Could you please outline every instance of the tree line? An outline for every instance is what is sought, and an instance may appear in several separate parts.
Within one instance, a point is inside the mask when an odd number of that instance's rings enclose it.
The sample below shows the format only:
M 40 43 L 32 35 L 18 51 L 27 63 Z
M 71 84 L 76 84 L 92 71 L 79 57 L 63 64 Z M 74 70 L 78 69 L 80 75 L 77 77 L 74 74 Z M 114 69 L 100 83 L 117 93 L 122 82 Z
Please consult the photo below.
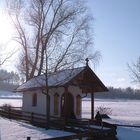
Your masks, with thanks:
M 19 75 L 20 74 L 18 74 L 12 71 L 10 72 L 6 71 L 8 70 L 0 69 L 0 83 L 11 84 L 15 85 L 19 85 L 19 82 L 20 84 L 22 80 Z
M 134 89 L 130 87 L 123 89 L 125 88 L 119 88 L 109 87 L 108 89 L 110 90 L 107 92 L 95 93 L 95 98 L 112 99 L 140 99 L 140 89 Z

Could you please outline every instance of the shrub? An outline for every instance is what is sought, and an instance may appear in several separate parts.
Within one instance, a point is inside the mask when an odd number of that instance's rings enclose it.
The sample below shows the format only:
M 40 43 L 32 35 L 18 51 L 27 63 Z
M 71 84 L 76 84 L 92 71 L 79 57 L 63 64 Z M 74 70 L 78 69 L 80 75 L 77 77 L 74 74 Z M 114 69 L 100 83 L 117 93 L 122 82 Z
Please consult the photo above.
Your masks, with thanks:
M 12 105 L 8 104 L 3 104 L 1 107 L 2 110 L 7 111 L 13 110 L 13 109 Z
M 108 107 L 101 106 L 97 107 L 97 108 L 95 112 L 97 113 L 99 110 L 99 113 L 103 115 L 103 114 L 110 115 L 112 114 L 112 109 Z

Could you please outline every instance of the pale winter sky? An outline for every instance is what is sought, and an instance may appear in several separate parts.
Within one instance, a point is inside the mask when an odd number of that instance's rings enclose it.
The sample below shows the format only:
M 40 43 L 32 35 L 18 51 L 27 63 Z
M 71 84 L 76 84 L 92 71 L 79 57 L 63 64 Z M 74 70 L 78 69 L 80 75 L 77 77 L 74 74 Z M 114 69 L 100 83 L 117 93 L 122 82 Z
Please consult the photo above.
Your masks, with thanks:
M 93 24 L 94 32 L 93 31 L 94 37 L 94 45 L 95 49 L 100 51 L 102 55 L 102 59 L 99 66 L 98 65 L 95 72 L 99 77 L 105 84 L 107 86 L 121 87 L 126 88 L 124 87 L 130 86 L 134 87 L 136 86 L 132 85 L 127 66 L 127 63 L 131 63 L 136 61 L 136 60 L 140 54 L 140 0 L 86 0 L 87 4 L 89 5 L 90 11 L 94 18 Z M 10 33 L 13 32 L 11 28 L 7 17 L 2 16 L 3 14 L 3 0 L 0 3 L 0 45 L 2 44 L 1 40 L 6 40 L 10 38 Z M 14 68 L 13 64 L 12 67 L 7 65 L 7 66 L 9 70 Z M 12 61 L 17 62 L 16 61 L 15 57 Z M 15 47 L 14 43 L 11 46 Z M 7 48 L 11 51 L 12 47 L 11 49 Z
M 135 87 L 131 82 L 127 66 L 127 63 L 131 63 L 136 61 L 136 60 L 140 54 L 140 0 L 88 0 L 89 5 L 92 15 L 93 13 L 94 19 L 93 25 L 94 29 L 94 46 L 96 49 L 101 51 L 102 56 L 102 60 L 99 66 L 97 67 L 96 72 L 101 79 L 107 86 L 122 87 L 132 86 Z

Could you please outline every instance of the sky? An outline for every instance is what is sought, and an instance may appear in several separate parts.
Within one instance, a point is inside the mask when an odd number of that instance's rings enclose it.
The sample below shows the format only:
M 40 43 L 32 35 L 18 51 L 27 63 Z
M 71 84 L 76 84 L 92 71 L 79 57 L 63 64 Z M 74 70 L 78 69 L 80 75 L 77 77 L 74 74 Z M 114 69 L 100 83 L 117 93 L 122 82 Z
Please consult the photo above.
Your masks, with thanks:
M 94 32 L 94 47 L 95 49 L 100 51 L 102 56 L 102 60 L 100 62 L 99 66 L 97 66 L 96 71 L 97 74 L 106 86 L 122 87 L 123 88 L 130 86 L 136 88 L 136 86 L 132 83 L 130 78 L 130 74 L 128 70 L 127 63 L 131 64 L 131 63 L 135 62 L 140 55 L 140 0 L 88 0 L 88 5 L 90 9 L 90 11 L 94 18 L 93 24 Z
M 102 56 L 102 57 L 99 65 L 96 67 L 95 72 L 103 82 L 106 86 L 122 87 L 123 88 L 130 86 L 136 88 L 136 86 L 131 82 L 130 75 L 128 70 L 127 63 L 131 64 L 131 63 L 135 62 L 140 55 L 140 4 L 140 0 L 87 0 L 86 2 L 88 6 L 90 13 L 94 18 L 93 24 L 92 24 L 94 31 L 93 30 L 94 42 L 94 46 L 95 50 L 99 50 Z M 0 26 L 0 40 L 3 40 L 11 38 L 6 34 L 14 31 L 11 31 L 9 26 L 10 26 L 8 19 L 8 17 L 2 17 L 3 11 L 3 3 L 4 2 L 0 1 L 0 19 L 1 17 Z M 9 64 L 5 65 L 7 66 L 9 70 L 14 69 L 15 65 L 9 66 Z M 8 50 L 12 51 L 14 47 L 15 49 L 15 44 L 12 44 L 13 48 L 8 49 Z M 15 58 L 11 60 L 15 62 L 16 62 L 18 58 Z M 5 29 L 2 27 L 6 26 L 6 28 Z M 1 46 L 1 41 L 0 44 Z

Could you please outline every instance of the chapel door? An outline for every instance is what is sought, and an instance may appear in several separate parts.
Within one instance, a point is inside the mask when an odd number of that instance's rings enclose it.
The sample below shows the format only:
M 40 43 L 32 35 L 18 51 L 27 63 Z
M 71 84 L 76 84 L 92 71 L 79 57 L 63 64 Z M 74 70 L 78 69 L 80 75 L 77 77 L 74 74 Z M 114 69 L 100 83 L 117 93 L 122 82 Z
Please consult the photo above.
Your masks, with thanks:
M 75 119 L 74 108 L 74 99 L 72 94 L 71 93 L 67 93 L 67 99 L 65 99 L 64 94 L 62 95 L 61 102 L 61 115 L 62 117 L 66 117 L 71 119 Z M 66 100 L 66 104 L 65 102 Z

